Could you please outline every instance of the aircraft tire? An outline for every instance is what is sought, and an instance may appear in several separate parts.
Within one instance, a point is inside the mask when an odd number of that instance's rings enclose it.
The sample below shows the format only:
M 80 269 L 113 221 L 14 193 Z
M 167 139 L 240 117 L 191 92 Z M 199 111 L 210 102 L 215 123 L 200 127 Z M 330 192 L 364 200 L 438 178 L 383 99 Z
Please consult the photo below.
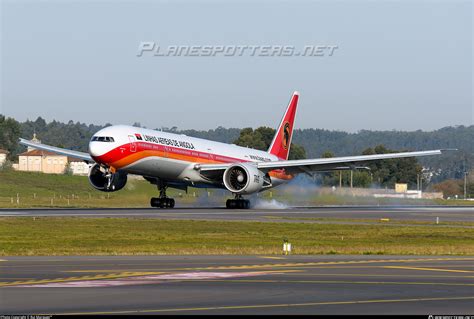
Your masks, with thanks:
M 150 203 L 151 207 L 160 208 L 174 208 L 175 204 L 175 200 L 172 198 L 157 198 L 153 197 L 152 199 L 151 197 Z
M 235 200 L 231 199 L 228 199 L 226 202 L 226 208 L 230 209 L 234 209 L 236 205 Z
M 159 207 L 159 198 L 152 197 L 150 201 L 150 206 L 153 207 Z
M 239 199 L 228 199 L 226 202 L 226 208 L 231 209 L 249 209 L 250 207 L 250 202 L 249 200 Z

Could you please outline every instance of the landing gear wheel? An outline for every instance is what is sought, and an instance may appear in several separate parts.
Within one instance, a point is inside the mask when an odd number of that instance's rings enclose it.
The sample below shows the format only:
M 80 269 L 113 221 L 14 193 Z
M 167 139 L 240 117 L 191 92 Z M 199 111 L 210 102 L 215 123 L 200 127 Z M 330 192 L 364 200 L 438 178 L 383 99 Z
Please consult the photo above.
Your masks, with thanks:
M 159 207 L 160 203 L 160 199 L 158 198 L 152 197 L 150 201 L 151 208 L 152 207 Z
M 175 200 L 172 198 L 151 198 L 150 203 L 151 207 L 162 208 L 174 208 L 175 204 Z
M 169 208 L 174 208 L 175 204 L 175 200 L 172 198 L 167 198 L 165 199 L 166 205 L 166 207 Z
M 226 202 L 226 208 L 231 209 L 235 208 L 236 204 L 235 206 L 235 200 L 231 199 L 228 199 Z
M 240 198 L 235 198 L 237 199 L 228 199 L 226 202 L 226 208 L 231 209 L 249 209 L 250 207 L 250 202 L 251 201 Z
M 240 204 L 239 208 L 244 209 L 248 209 L 250 208 L 250 204 L 249 200 L 248 200 L 243 199 L 239 200 L 239 206 Z
M 245 203 L 244 208 L 245 209 L 249 209 L 250 207 L 250 201 L 248 200 L 244 200 L 244 205 Z
M 175 200 L 166 196 L 166 185 L 160 185 L 158 187 L 160 191 L 160 197 L 154 198 L 156 197 L 151 198 L 150 203 L 151 207 L 162 208 L 174 208 L 175 204 Z

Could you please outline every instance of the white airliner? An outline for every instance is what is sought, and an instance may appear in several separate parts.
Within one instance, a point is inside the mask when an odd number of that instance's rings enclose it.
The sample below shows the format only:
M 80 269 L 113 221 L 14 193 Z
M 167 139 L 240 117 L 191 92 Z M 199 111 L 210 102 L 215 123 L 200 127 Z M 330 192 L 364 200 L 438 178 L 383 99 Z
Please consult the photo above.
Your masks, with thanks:
M 159 188 L 159 197 L 151 199 L 151 207 L 172 208 L 175 204 L 175 200 L 166 196 L 166 188 L 171 187 L 186 190 L 188 186 L 199 187 L 213 187 L 226 189 L 235 195 L 235 199 L 229 199 L 226 204 L 227 208 L 249 208 L 250 204 L 248 200 L 243 199 L 242 195 L 263 191 L 289 181 L 299 173 L 311 174 L 312 172 L 354 169 L 368 161 L 442 154 L 440 150 L 325 158 L 297 160 L 287 160 L 291 143 L 299 93 L 294 92 L 267 152 L 263 151 L 181 135 L 123 125 L 114 125 L 103 129 L 94 134 L 89 144 L 89 153 L 79 152 L 31 142 L 20 138 L 21 144 L 81 159 L 92 164 L 89 174 L 90 184 L 98 190 L 106 192 L 118 191 L 124 187 L 127 181 L 127 174 L 140 175 Z

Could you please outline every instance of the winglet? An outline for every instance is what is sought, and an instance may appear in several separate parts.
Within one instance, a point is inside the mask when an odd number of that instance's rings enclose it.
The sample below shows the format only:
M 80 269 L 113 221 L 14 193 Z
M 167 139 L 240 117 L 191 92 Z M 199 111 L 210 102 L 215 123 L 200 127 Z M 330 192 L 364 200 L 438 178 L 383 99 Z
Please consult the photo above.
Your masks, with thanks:
M 292 96 L 287 108 L 281 121 L 277 129 L 274 137 L 270 146 L 268 150 L 269 153 L 275 155 L 280 159 L 287 160 L 290 149 L 293 131 L 294 124 L 299 96 L 299 92 L 295 91 Z

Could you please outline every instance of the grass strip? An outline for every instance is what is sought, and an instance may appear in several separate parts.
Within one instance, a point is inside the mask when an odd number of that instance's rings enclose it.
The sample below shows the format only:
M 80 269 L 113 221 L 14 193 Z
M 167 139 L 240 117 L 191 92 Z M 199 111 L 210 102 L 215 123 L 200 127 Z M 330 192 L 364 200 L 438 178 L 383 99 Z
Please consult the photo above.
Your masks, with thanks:
M 474 255 L 474 229 L 466 228 L 426 226 L 396 227 L 385 225 L 357 225 L 259 222 L 170 220 L 129 218 L 33 217 L 2 217 L 0 221 L 0 256 L 25 255 L 132 255 L 201 254 L 281 254 L 283 238 L 288 238 L 293 246 L 294 254 L 380 254 L 413 255 Z

